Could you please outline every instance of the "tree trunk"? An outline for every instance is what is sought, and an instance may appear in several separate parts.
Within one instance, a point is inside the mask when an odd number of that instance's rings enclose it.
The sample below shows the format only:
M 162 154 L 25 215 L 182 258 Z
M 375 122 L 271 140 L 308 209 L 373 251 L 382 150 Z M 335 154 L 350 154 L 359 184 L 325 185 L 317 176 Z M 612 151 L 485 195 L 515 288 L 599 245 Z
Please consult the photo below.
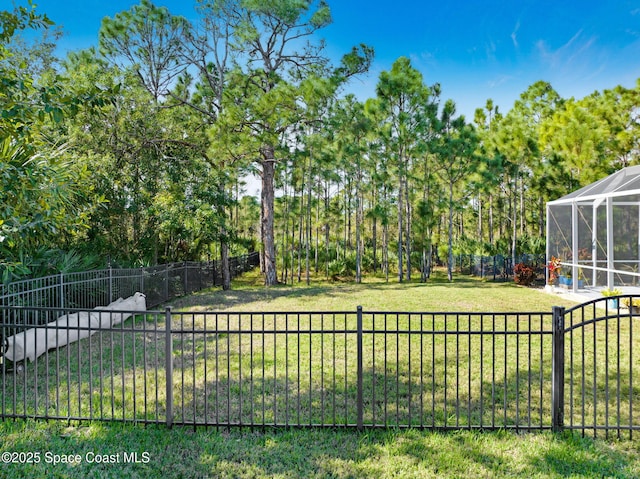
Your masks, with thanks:
M 223 205 L 219 205 L 219 212 L 222 218 L 220 252 L 222 275 L 222 286 L 223 290 L 231 290 L 231 276 L 229 266 L 229 248 L 227 234 L 227 229 L 226 225 L 227 221 L 227 213 L 226 209 Z M 219 190 L 224 197 L 225 190 L 224 186 L 220 185 Z
M 346 259 L 347 250 L 352 251 L 352 225 L 351 196 L 352 191 L 351 186 L 351 180 L 349 176 L 347 179 L 347 187 L 346 191 L 347 197 L 347 226 L 345 240 L 345 257 Z
M 512 252 L 512 268 L 515 267 L 516 262 L 517 236 L 518 227 L 517 222 L 518 209 L 517 200 L 517 183 L 518 178 L 517 173 L 514 182 L 514 190 L 512 196 Z
M 222 286 L 223 290 L 231 290 L 231 278 L 229 260 L 229 250 L 227 241 L 225 237 L 226 233 L 226 229 L 222 229 L 222 234 L 223 238 L 220 245 L 221 260 L 222 278 Z
M 316 211 L 315 234 L 315 249 L 314 254 L 315 268 L 315 272 L 317 276 L 319 269 L 319 242 L 320 226 L 319 228 L 320 222 L 320 202 L 318 197 L 316 204 Z
M 265 265 L 264 244 L 264 205 L 262 200 L 260 206 L 260 243 L 262 246 L 259 251 L 259 255 L 260 269 L 261 274 L 264 275 L 266 269 Z M 261 199 L 263 196 L 261 191 L 261 193 Z M 264 188 L 261 189 L 264 190 Z
M 452 275 L 453 271 L 453 253 L 452 249 L 453 227 L 453 184 L 454 183 L 450 182 L 449 187 L 449 218 L 448 241 L 448 280 L 451 282 L 453 279 Z
M 276 285 L 278 282 L 277 276 L 274 229 L 274 185 L 275 163 L 275 152 L 273 146 L 266 146 L 263 150 L 263 159 L 261 163 L 262 169 L 262 190 L 261 195 L 263 216 L 262 221 L 264 264 L 264 277 L 266 286 Z
M 406 232 L 405 236 L 406 246 L 406 280 L 409 281 L 411 280 L 411 254 L 412 246 L 411 242 L 412 234 L 412 211 L 410 199 L 410 191 L 408 180 L 405 180 L 406 220 Z
M 373 260 L 373 270 L 374 274 L 377 273 L 377 217 L 373 215 L 372 222 L 372 238 Z
M 330 242 L 330 221 L 329 208 L 330 204 L 329 191 L 329 182 L 327 179 L 325 182 L 325 262 L 326 278 L 329 279 L 329 264 Z
M 373 270 L 374 274 L 377 273 L 377 214 L 372 215 L 372 239 L 373 261 Z M 375 186 L 372 190 L 372 207 L 376 213 L 377 202 L 376 190 Z
M 288 260 L 288 265 L 290 269 L 291 273 L 291 284 L 293 284 L 294 280 L 295 251 L 295 238 L 296 234 L 295 219 L 295 214 L 291 214 L 291 234 L 289 243 Z M 292 202 L 295 198 L 295 187 L 292 193 Z M 286 285 L 288 282 L 288 276 L 285 282 Z
M 306 273 L 306 281 L 307 285 L 310 285 L 310 252 L 312 228 L 311 220 L 312 216 L 312 207 L 311 203 L 312 195 L 312 152 L 310 149 L 309 160 L 308 192 L 307 200 L 306 231 Z
M 400 173 L 401 177 L 399 182 L 398 205 L 398 254 L 397 252 L 398 259 L 398 281 L 401 282 L 403 281 L 403 215 L 404 211 L 403 202 L 403 190 L 402 173 Z
M 362 279 L 362 267 L 361 263 L 362 259 L 361 231 L 363 218 L 363 212 L 361 188 L 362 186 L 362 174 L 359 161 L 358 159 L 356 182 L 356 194 L 355 198 L 356 204 L 356 233 L 355 237 L 356 245 L 356 283 L 361 283 Z
M 304 184 L 302 187 L 300 198 L 300 214 L 298 224 L 298 235 L 297 258 L 297 280 L 299 284 L 301 282 L 302 272 L 302 250 L 303 236 L 304 214 Z
M 520 235 L 523 236 L 525 231 L 525 209 L 524 186 L 524 179 L 522 176 L 520 179 Z
M 287 186 L 289 181 L 285 181 L 284 184 L 284 225 L 282 238 L 282 245 L 281 249 L 282 253 L 282 265 L 281 280 L 285 285 L 288 279 L 288 267 L 287 263 L 288 259 L 288 252 L 289 244 L 288 246 L 289 223 L 289 203 L 288 190 Z M 285 179 L 286 177 L 286 169 L 285 167 Z
M 539 201 L 539 209 L 538 228 L 538 232 L 540 237 L 545 237 L 545 227 L 546 209 L 543 197 L 540 194 Z
M 494 231 L 493 233 L 494 228 L 493 207 L 493 195 L 489 195 L 489 215 L 488 222 L 489 220 L 488 228 L 489 242 L 493 247 L 494 241 Z
M 385 222 L 383 225 L 383 234 L 382 242 L 383 240 L 382 262 L 382 268 L 384 272 L 386 282 L 390 281 L 389 280 L 389 267 L 388 244 L 388 226 Z
M 383 200 L 385 207 L 383 224 L 382 241 L 383 242 L 382 249 L 383 247 L 382 256 L 382 268 L 385 274 L 385 279 L 387 283 L 389 280 L 389 269 L 388 246 L 388 223 L 386 213 L 386 208 L 388 197 L 387 187 L 385 183 L 383 191 Z
M 479 195 L 478 200 L 478 228 L 477 232 L 478 240 L 481 244 L 483 241 L 483 215 L 482 200 Z

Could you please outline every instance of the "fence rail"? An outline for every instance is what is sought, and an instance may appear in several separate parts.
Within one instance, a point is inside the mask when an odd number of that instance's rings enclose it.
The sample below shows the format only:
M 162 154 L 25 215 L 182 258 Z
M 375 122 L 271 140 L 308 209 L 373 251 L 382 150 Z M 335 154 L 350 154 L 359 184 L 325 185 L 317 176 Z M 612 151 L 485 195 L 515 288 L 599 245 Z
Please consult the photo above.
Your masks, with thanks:
M 639 384 L 640 366 L 632 354 L 639 340 L 633 330 L 639 317 L 627 309 L 611 309 L 604 299 L 568 310 L 557 308 L 548 312 L 501 313 L 439 312 L 375 312 L 363 310 L 332 312 L 199 312 L 148 311 L 111 328 L 94 328 L 92 337 L 48 352 L 19 369 L 4 360 L 1 366 L 1 417 L 27 417 L 74 420 L 99 420 L 223 427 L 261 427 L 276 426 L 368 428 L 377 427 L 456 429 L 574 430 L 631 436 L 640 426 Z M 2 306 L 2 332 L 27 329 L 22 317 L 27 314 L 40 319 L 90 310 Z M 46 328 L 46 335 L 56 335 L 60 326 Z

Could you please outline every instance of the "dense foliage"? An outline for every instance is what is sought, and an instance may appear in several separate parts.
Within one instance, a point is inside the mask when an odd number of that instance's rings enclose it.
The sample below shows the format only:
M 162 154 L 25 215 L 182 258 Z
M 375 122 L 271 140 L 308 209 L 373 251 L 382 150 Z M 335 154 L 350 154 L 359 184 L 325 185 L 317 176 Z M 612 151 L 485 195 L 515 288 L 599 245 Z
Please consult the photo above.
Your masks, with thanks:
M 141 4 L 104 21 L 96 37 L 100 48 L 72 52 L 60 62 L 53 59 L 55 40 L 49 19 L 30 5 L 0 12 L 0 209 L 0 245 L 2 281 L 37 272 L 39 265 L 64 257 L 51 251 L 79 251 L 70 257 L 92 256 L 130 264 L 223 257 L 260 249 L 266 284 L 306 279 L 314 272 L 338 279 L 373 272 L 408 280 L 418 273 L 426 282 L 435 261 L 452 266 L 455 253 L 495 254 L 538 253 L 544 251 L 545 203 L 638 160 L 640 83 L 633 89 L 616 86 L 581 99 L 562 99 L 546 81 L 532 84 L 505 115 L 489 99 L 471 121 L 457 114 L 454 100 L 443 100 L 439 83 L 429 84 L 404 56 L 379 76 L 375 97 L 364 101 L 342 93 L 345 82 L 368 69 L 374 53 L 367 45 L 357 45 L 333 66 L 316 37 L 332 18 L 325 1 L 195 0 L 197 18 L 191 22 L 145 0 Z M 251 176 L 261 178 L 260 198 L 245 195 Z

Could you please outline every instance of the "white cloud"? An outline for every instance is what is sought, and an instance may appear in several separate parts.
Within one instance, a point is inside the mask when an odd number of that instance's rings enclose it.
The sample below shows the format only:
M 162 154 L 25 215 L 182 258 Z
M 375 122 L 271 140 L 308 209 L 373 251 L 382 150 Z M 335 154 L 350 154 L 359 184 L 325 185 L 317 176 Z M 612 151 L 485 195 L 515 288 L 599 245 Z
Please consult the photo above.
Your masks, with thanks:
M 512 75 L 500 75 L 494 79 L 487 82 L 488 87 L 492 89 L 495 88 L 499 87 L 505 84 L 510 81 L 514 78 Z
M 489 40 L 489 42 L 485 44 L 485 51 L 487 59 L 491 61 L 495 61 L 496 57 L 497 47 L 493 40 Z
M 518 20 L 512 33 L 511 34 L 511 39 L 515 48 L 518 49 L 519 45 L 517 38 L 517 34 L 520 28 L 520 21 Z
M 570 68 L 574 70 L 579 67 L 590 63 L 591 57 L 590 49 L 596 44 L 597 38 L 595 35 L 586 39 L 581 28 L 565 43 L 554 50 L 550 49 L 546 41 L 541 39 L 536 42 L 536 48 L 542 60 L 552 68 Z

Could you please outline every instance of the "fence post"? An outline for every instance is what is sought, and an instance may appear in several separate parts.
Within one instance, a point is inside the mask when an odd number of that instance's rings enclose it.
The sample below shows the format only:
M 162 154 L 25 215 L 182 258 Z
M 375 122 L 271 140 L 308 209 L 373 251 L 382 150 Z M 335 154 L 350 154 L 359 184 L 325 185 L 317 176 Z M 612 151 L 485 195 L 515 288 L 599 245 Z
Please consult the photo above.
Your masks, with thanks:
M 61 272 L 59 275 L 59 294 L 60 298 L 59 307 L 64 309 L 65 305 L 64 284 L 64 273 Z
M 164 276 L 164 294 L 165 292 L 164 298 L 166 302 L 170 299 L 169 296 L 169 290 L 170 292 L 169 285 L 169 271 L 170 265 L 166 263 L 165 267 Z
M 564 323 L 565 307 L 556 307 L 553 307 L 553 347 L 552 378 L 552 430 L 555 432 L 561 432 L 564 426 L 564 360 L 565 340 Z
M 166 384 L 166 425 L 168 428 L 172 428 L 173 416 L 173 355 L 172 338 L 171 315 L 171 308 L 166 306 L 165 311 L 165 362 Z
M 496 278 L 496 257 L 494 254 L 493 259 L 493 279 L 495 282 Z
M 109 301 L 107 302 L 111 303 L 113 300 L 113 270 L 111 264 L 109 264 L 109 284 L 108 289 Z
M 184 263 L 183 261 L 184 277 L 184 293 L 185 295 L 188 294 L 188 268 L 186 260 Z
M 363 323 L 362 312 L 363 314 L 362 306 L 358 306 L 357 309 L 357 429 L 362 432 L 363 428 L 363 355 Z

